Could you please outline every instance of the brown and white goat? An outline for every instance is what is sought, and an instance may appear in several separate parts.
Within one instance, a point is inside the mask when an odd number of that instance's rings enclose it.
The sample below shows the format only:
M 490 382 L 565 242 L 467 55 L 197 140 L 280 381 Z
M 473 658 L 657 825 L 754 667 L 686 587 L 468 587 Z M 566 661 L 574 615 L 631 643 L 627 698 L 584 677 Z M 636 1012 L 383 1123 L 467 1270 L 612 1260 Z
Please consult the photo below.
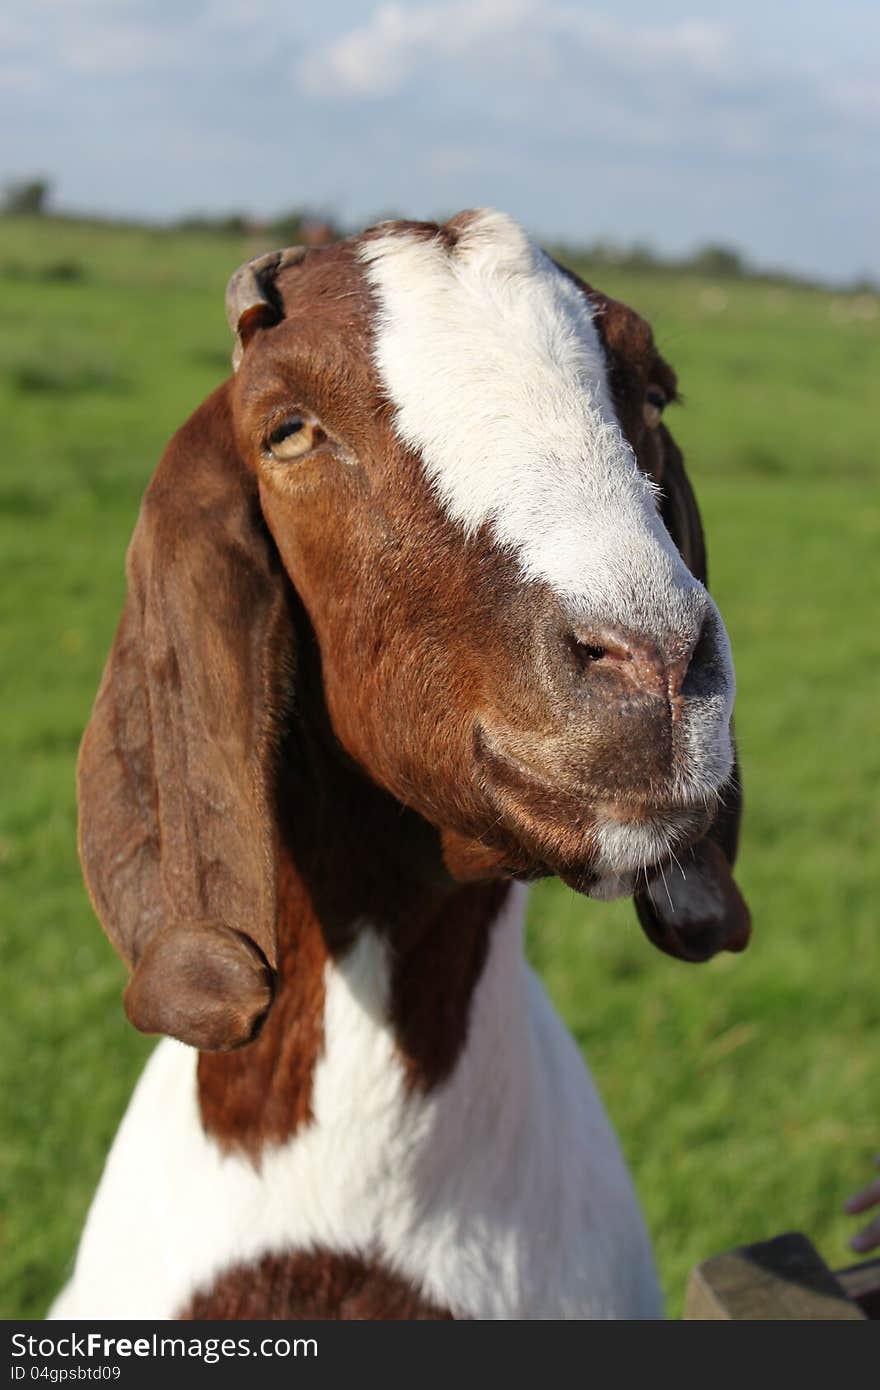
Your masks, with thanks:
M 693 961 L 746 944 L 749 918 L 730 875 L 740 814 L 730 728 L 734 686 L 726 634 L 706 587 L 701 527 L 680 454 L 659 417 L 676 384 L 642 319 L 559 268 L 502 214 L 472 211 L 445 224 L 389 223 L 321 251 L 275 253 L 237 271 L 228 293 L 238 369 L 179 430 L 149 487 L 129 554 L 127 602 L 80 756 L 81 855 L 98 916 L 132 971 L 125 1007 L 138 1028 L 171 1035 L 153 1053 L 115 1141 L 82 1238 L 74 1275 L 52 1311 L 56 1317 L 656 1317 L 661 1306 L 649 1242 L 625 1165 L 586 1067 L 523 958 L 524 880 L 553 873 L 594 898 L 634 893 L 640 921 L 659 946 Z M 656 876 L 680 851 L 683 868 L 654 894 Z

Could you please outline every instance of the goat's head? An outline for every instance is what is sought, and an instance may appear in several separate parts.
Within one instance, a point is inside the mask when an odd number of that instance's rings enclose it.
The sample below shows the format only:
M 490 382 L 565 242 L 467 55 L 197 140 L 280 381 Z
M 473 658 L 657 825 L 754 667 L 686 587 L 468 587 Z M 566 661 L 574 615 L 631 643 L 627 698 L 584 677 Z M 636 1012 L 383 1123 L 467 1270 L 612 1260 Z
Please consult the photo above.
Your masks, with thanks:
M 713 840 L 703 838 L 732 789 L 732 668 L 724 626 L 706 590 L 702 532 L 679 454 L 659 415 L 676 386 L 642 319 L 559 269 L 505 216 L 465 213 L 444 226 L 392 223 L 317 253 L 285 252 L 245 265 L 230 281 L 227 305 L 237 337 L 236 374 L 179 433 L 151 487 L 129 559 L 130 599 L 81 757 L 82 855 L 100 917 L 136 971 L 127 1002 L 135 1022 L 215 1047 L 245 1040 L 269 996 L 262 958 L 274 964 L 271 755 L 294 659 L 286 579 L 292 583 L 318 644 L 324 702 L 336 741 L 364 774 L 437 828 L 453 879 L 554 873 L 597 898 L 636 893 L 640 919 L 657 943 L 692 960 L 746 943 L 749 919 L 729 875 L 737 819 Z M 698 845 L 686 879 L 657 896 L 652 881 L 678 853 Z M 111 868 L 97 806 L 113 799 L 118 852 Z M 206 942 L 220 1007 L 204 1007 Z M 158 810 L 134 786 L 139 780 L 157 784 Z M 137 752 L 120 771 L 119 732 Z M 192 781 L 172 796 L 160 783 L 176 775 Z M 170 1005 L 165 984 L 172 973 L 181 982 Z

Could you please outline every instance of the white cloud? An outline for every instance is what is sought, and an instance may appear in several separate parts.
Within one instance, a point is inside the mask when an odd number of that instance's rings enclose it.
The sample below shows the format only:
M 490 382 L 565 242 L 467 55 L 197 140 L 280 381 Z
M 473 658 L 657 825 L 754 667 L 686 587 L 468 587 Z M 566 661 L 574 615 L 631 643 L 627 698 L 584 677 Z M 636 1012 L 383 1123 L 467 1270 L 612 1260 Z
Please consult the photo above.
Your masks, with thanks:
M 731 54 L 731 33 L 726 25 L 692 20 L 669 24 L 629 24 L 573 6 L 533 0 L 442 0 L 438 3 L 405 6 L 400 3 L 380 3 L 366 22 L 336 37 L 304 56 L 297 73 L 305 90 L 330 96 L 378 97 L 393 94 L 422 70 L 448 60 L 480 59 L 491 63 L 496 46 L 516 38 L 524 64 L 545 78 L 574 42 L 588 57 L 632 69 L 656 68 L 671 61 L 706 75 L 723 75 Z
M 381 3 L 365 26 L 350 30 L 307 56 L 299 66 L 298 75 L 306 90 L 328 90 L 363 96 L 374 96 L 394 92 L 424 63 L 457 56 L 502 34 L 522 27 L 538 9 L 533 0 L 448 0 L 444 3 L 407 8 L 398 3 Z
M 638 20 L 559 0 L 429 0 L 428 4 L 385 0 L 360 21 L 325 41 L 308 46 L 293 69 L 300 93 L 318 106 L 357 109 L 359 119 L 369 119 L 369 107 L 399 107 L 402 119 L 419 131 L 432 121 L 459 123 L 459 131 L 436 142 L 444 148 L 462 146 L 461 131 L 468 123 L 488 147 L 493 130 L 533 147 L 556 140 L 569 150 L 588 141 L 601 142 L 611 150 L 737 160 L 806 157 L 844 142 L 846 128 L 877 126 L 876 87 L 851 72 L 842 84 L 838 72 L 823 71 L 822 55 L 806 44 L 797 50 L 757 44 L 727 21 L 686 18 Z M 437 167 L 451 167 L 448 160 L 426 151 Z

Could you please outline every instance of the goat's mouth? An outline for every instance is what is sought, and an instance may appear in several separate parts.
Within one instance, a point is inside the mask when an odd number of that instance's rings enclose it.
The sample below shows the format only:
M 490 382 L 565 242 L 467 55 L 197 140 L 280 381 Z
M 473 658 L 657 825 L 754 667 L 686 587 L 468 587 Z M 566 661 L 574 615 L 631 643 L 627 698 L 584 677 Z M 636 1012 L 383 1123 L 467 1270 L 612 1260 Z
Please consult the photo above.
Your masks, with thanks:
M 482 777 L 483 794 L 495 811 L 473 838 L 452 833 L 443 838 L 448 868 L 460 879 L 506 876 L 528 881 L 553 874 L 581 894 L 602 900 L 625 896 L 633 897 L 639 922 L 650 941 L 663 952 L 686 962 L 704 962 L 723 950 L 739 952 L 749 943 L 750 917 L 722 850 L 705 833 L 713 817 L 708 805 L 639 809 L 591 805 L 586 812 L 582 806 L 569 821 L 557 816 L 551 821 L 536 815 L 534 807 L 513 796 L 508 786 L 492 786 L 490 779 Z M 542 806 L 559 793 L 542 786 Z
M 525 879 L 554 874 L 580 893 L 603 901 L 641 893 L 651 894 L 710 825 L 718 802 L 710 795 L 697 802 L 658 796 L 600 796 L 576 777 L 563 783 L 544 775 L 498 746 L 481 727 L 476 730 L 474 742 L 480 787 L 493 815 L 488 838 L 511 849 L 506 867 L 513 876 Z
M 493 815 L 482 841 L 498 848 L 498 870 L 522 879 L 554 874 L 579 893 L 601 900 L 632 896 L 643 931 L 658 949 L 683 961 L 705 962 L 721 950 L 742 951 L 750 936 L 749 914 L 723 853 L 706 834 L 720 804 L 720 792 L 689 800 L 672 794 L 599 796 L 575 779 L 562 785 L 511 756 L 478 729 L 475 746 L 480 787 Z

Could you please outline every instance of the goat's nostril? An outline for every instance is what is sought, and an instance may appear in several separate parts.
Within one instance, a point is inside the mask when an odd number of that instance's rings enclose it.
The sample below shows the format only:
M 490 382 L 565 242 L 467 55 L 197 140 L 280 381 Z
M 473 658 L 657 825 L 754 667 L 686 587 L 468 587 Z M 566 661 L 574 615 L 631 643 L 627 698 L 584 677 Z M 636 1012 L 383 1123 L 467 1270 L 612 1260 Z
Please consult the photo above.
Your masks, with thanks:
M 615 654 L 609 651 L 608 647 L 596 640 L 592 640 L 575 632 L 569 632 L 566 636 L 566 643 L 570 657 L 576 669 L 580 670 L 614 658 Z
M 570 658 L 579 674 L 598 667 L 612 676 L 644 691 L 666 692 L 666 665 L 658 648 L 651 642 L 621 630 L 605 628 L 579 630 L 575 627 L 565 635 Z

